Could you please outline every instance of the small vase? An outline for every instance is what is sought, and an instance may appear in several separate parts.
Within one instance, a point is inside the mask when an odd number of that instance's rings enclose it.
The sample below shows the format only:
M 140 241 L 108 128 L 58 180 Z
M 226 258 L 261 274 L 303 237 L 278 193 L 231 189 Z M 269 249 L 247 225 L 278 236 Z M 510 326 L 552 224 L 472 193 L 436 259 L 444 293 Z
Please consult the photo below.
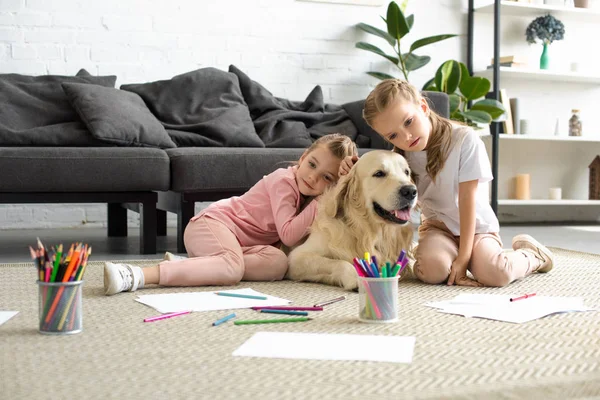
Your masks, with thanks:
M 540 58 L 540 69 L 544 70 L 549 69 L 549 63 L 548 44 L 544 42 L 543 47 L 543 51 Z

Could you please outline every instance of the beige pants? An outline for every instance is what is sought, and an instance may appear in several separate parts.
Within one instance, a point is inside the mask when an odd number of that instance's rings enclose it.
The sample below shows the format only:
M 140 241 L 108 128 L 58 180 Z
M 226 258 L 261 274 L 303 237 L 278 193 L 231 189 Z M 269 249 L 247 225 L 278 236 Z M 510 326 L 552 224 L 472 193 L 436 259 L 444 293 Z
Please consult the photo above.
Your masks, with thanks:
M 497 233 L 475 234 L 472 253 L 468 269 L 477 281 L 486 286 L 493 286 L 498 287 L 507 285 L 515 280 L 525 277 L 534 271 L 540 266 L 540 262 L 532 253 L 521 250 L 503 250 L 501 239 Z M 452 263 L 458 255 L 459 241 L 460 237 L 452 234 L 443 222 L 435 220 L 425 220 L 419 228 L 419 239 L 414 270 L 416 277 L 424 282 L 435 284 L 445 283 L 448 279 Z
M 184 233 L 184 241 L 189 258 L 184 260 L 160 262 L 159 273 L 159 284 L 168 286 L 234 285 L 242 280 L 249 281 L 265 281 L 282 280 L 287 269 L 287 256 L 280 250 L 274 246 L 264 245 L 245 247 L 241 246 L 237 238 L 225 224 L 210 218 L 202 217 L 197 220 L 189 222 Z

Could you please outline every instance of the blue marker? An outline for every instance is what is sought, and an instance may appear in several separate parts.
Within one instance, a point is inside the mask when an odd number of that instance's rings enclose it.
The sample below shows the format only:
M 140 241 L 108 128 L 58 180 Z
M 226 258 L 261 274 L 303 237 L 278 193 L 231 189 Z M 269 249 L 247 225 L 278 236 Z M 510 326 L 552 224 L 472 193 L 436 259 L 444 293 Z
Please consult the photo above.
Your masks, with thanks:
M 226 322 L 231 319 L 235 318 L 236 316 L 235 312 L 231 314 L 226 316 L 212 323 L 213 326 L 217 326 Z

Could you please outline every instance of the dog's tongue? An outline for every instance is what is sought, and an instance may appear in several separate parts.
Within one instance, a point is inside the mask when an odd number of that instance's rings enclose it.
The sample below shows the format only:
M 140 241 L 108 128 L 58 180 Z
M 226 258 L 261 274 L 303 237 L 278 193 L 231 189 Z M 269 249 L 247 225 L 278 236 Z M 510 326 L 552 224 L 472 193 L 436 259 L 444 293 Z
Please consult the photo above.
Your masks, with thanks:
M 408 220 L 410 219 L 410 211 L 406 209 L 404 210 L 394 210 L 393 213 L 394 214 L 396 218 L 407 221 Z

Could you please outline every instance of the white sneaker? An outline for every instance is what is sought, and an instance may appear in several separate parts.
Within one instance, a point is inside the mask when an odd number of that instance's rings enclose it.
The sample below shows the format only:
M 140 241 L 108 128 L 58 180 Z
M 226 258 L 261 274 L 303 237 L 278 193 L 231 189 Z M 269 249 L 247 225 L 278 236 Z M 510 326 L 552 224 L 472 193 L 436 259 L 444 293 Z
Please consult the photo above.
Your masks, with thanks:
M 142 271 L 140 267 L 127 264 L 117 264 L 109 262 L 106 262 L 104 268 L 104 283 L 105 295 L 113 295 L 125 291 L 134 291 L 144 286 L 144 279 Z
M 549 272 L 553 268 L 554 256 L 551 251 L 536 240 L 532 236 L 525 234 L 521 234 L 514 237 L 512 241 L 512 246 L 513 250 L 524 250 L 533 254 L 540 262 L 540 266 L 534 271 L 544 273 Z
M 166 252 L 163 259 L 167 261 L 173 261 L 184 260 L 188 258 L 183 256 L 178 256 L 170 252 Z

